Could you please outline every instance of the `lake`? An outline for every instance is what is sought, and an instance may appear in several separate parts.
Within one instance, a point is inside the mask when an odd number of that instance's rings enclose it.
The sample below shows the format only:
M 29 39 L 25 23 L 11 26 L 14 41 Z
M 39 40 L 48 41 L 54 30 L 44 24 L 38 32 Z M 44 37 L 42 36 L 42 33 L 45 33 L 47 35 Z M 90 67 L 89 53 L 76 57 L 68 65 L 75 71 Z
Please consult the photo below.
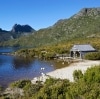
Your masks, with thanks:
M 41 76 L 42 71 L 44 73 L 45 73 L 61 68 L 67 66 L 67 63 L 63 64 L 62 63 L 62 62 L 52 60 L 50 61 L 36 59 L 28 60 L 30 59 L 25 59 L 13 56 L 1 54 L 4 53 L 8 53 L 16 50 L 16 48 L 9 47 L 3 48 L 5 47 L 0 47 L 0 85 L 4 87 L 6 87 L 12 82 L 22 79 L 30 79 L 30 80 L 35 77 Z M 41 70 L 41 68 L 46 68 L 43 70 Z

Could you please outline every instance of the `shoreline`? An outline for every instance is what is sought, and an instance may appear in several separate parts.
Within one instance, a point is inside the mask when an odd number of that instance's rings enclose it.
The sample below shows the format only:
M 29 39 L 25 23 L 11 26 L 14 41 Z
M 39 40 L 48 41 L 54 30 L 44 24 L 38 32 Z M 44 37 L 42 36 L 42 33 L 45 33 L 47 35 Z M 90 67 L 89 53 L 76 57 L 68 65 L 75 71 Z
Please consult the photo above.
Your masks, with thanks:
M 48 75 L 50 77 L 63 79 L 67 79 L 72 82 L 74 81 L 73 76 L 73 72 L 76 70 L 81 70 L 83 74 L 87 69 L 88 68 L 92 67 L 96 65 L 100 65 L 100 60 L 94 61 L 88 60 L 84 60 L 82 61 L 76 62 L 71 64 L 67 67 L 66 67 L 52 71 L 53 72 L 48 72 L 48 73 L 41 75 L 43 76 L 33 78 L 31 81 L 33 83 L 35 83 L 37 81 L 41 81 L 45 82 L 46 79 L 48 79 Z

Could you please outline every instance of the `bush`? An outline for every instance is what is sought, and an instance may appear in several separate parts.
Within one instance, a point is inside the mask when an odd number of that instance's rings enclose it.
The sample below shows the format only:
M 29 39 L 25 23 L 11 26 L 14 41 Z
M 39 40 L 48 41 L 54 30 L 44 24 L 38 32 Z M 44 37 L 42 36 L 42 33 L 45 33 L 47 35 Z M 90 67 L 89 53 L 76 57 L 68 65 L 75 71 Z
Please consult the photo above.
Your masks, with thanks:
M 96 67 L 92 67 L 88 69 L 87 70 L 84 75 L 84 81 L 88 83 L 96 83 L 94 82 L 99 83 L 100 83 L 100 66 L 94 66 Z
M 89 52 L 91 53 L 87 53 L 85 56 L 85 59 L 92 60 L 100 60 L 100 52 Z
M 19 80 L 21 81 L 17 81 L 13 83 L 11 83 L 11 87 L 24 88 L 29 85 L 31 85 L 31 81 L 29 80 Z
M 68 87 L 70 86 L 69 80 L 64 80 L 51 78 L 47 80 L 46 81 L 43 88 L 42 87 L 38 93 L 33 96 L 37 97 L 33 99 L 67 99 L 65 98 L 66 96 L 66 92 L 68 91 Z
M 74 80 L 77 81 L 83 77 L 82 71 L 80 70 L 75 70 L 73 73 Z
M 34 96 L 34 93 L 35 95 L 38 91 L 39 93 L 39 90 L 44 86 L 40 83 L 42 82 L 39 82 L 35 84 L 31 84 L 30 86 L 25 86 L 24 89 L 25 95 L 29 97 L 27 98 L 30 99 L 28 98 Z

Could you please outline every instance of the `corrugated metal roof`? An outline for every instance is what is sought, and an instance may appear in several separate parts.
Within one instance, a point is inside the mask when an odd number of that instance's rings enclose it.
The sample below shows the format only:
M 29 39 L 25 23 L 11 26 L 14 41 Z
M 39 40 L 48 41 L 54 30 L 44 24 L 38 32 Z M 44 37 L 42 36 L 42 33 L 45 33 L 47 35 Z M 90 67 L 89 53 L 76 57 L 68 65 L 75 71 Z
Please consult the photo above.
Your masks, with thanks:
M 85 44 L 81 45 L 74 45 L 71 50 L 72 51 L 97 51 L 89 44 Z

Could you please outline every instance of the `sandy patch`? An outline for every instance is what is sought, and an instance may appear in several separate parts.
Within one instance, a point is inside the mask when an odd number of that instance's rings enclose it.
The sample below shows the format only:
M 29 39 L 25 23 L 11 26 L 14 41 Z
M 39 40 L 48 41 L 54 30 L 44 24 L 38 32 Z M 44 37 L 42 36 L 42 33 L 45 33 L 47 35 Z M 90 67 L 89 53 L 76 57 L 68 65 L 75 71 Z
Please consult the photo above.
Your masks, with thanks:
M 93 66 L 98 65 L 100 64 L 100 61 L 91 61 L 85 60 L 83 61 L 82 61 L 75 63 L 72 64 L 67 67 L 60 69 L 58 69 L 54 71 L 48 73 L 46 74 L 51 76 L 51 77 L 65 79 L 70 79 L 68 80 L 73 81 L 73 72 L 76 70 L 80 70 L 84 73 L 87 69 L 88 68 Z
M 58 69 L 54 71 L 48 73 L 45 75 L 48 75 L 54 78 L 67 79 L 71 81 L 75 81 L 73 79 L 73 72 L 76 70 L 80 70 L 84 73 L 87 69 L 88 68 L 89 68 L 96 65 L 100 65 L 100 61 L 92 61 L 88 60 L 84 60 L 76 63 L 73 63 L 67 67 L 60 69 Z M 38 78 L 41 79 L 43 80 L 41 81 L 45 81 L 48 77 L 44 75 Z M 34 79 L 31 81 L 34 82 Z

